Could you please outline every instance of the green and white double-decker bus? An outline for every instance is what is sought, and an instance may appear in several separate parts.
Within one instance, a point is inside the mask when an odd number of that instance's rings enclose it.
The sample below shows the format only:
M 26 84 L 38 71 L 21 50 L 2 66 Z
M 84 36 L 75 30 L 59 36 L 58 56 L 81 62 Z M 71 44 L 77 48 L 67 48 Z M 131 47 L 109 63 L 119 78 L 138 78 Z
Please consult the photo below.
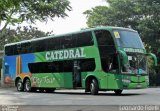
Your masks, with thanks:
M 131 29 L 118 27 L 107 27 L 99 27 L 81 30 L 82 31 L 62 35 L 56 36 L 52 36 L 29 40 L 5 45 L 4 68 L 4 72 L 5 82 L 8 83 L 13 82 L 17 88 L 18 91 L 25 91 L 29 92 L 35 89 L 43 89 L 47 91 L 53 91 L 57 88 L 79 89 L 80 88 L 85 89 L 85 92 L 89 92 L 94 95 L 98 94 L 99 91 L 113 91 L 117 94 L 121 94 L 122 90 L 127 89 L 136 89 L 147 88 L 149 84 L 147 65 L 147 54 L 143 44 L 139 35 L 137 32 Z M 156 58 L 154 54 L 150 54 L 155 61 L 156 64 Z

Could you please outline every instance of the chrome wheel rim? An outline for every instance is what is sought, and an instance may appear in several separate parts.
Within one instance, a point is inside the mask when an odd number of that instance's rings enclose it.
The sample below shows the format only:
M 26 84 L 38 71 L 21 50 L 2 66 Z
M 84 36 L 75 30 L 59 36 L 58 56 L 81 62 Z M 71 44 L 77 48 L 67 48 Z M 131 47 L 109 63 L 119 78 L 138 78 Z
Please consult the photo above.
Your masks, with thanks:
M 94 85 L 95 84 L 91 83 L 90 88 L 91 92 L 95 91 L 94 90 Z
M 18 82 L 17 87 L 18 91 L 20 91 L 22 86 L 22 83 L 20 82 Z
M 30 89 L 30 83 L 28 82 L 27 81 L 25 85 L 26 91 L 29 91 Z

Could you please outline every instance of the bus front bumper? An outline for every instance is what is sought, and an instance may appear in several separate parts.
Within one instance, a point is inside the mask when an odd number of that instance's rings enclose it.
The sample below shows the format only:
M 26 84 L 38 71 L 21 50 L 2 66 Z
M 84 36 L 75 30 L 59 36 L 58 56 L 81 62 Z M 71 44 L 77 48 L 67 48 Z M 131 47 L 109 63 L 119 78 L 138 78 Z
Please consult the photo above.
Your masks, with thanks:
M 126 89 L 139 89 L 148 88 L 148 86 L 147 82 L 137 83 L 132 83 L 132 82 L 128 84 L 123 84 L 123 88 Z

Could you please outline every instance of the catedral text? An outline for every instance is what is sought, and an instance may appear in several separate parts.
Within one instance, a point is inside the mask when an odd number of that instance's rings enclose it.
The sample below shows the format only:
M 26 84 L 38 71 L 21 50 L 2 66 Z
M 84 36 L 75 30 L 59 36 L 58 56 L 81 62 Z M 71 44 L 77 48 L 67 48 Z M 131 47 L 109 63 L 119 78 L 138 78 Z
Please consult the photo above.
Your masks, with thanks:
M 66 59 L 75 58 L 79 58 L 86 57 L 86 54 L 84 52 L 84 48 L 78 48 L 76 49 L 64 50 L 54 51 L 50 51 L 46 52 L 45 56 L 46 60 L 57 60 Z

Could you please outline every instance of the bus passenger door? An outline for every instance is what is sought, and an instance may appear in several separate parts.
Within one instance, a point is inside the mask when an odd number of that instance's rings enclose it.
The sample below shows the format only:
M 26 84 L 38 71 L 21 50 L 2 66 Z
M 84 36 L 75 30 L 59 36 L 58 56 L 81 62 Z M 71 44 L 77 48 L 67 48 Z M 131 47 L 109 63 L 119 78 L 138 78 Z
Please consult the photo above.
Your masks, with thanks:
M 119 73 L 119 71 L 118 58 L 116 54 L 112 54 L 112 56 L 110 56 L 109 66 L 107 67 L 109 67 L 107 73 L 107 78 L 108 76 L 107 81 L 108 82 L 107 87 L 109 89 L 116 89 L 120 87 L 120 82 L 121 78 L 120 80 L 121 76 Z
M 80 87 L 81 87 L 81 77 L 80 66 L 80 62 L 76 60 L 76 61 L 73 62 L 73 88 Z

